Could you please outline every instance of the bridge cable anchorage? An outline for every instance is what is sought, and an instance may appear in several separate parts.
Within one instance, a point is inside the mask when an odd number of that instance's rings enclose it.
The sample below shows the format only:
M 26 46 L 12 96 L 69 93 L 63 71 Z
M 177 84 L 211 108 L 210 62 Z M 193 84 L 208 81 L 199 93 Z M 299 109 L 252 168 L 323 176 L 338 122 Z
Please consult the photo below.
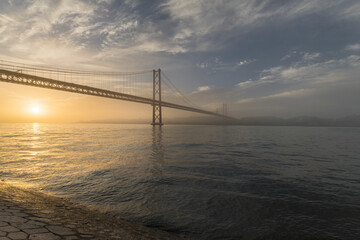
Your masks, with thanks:
M 156 70 L 148 70 L 128 72 L 83 71 L 40 65 L 32 65 L 0 60 L 0 81 L 11 83 L 57 90 L 102 97 L 128 101 L 146 104 L 153 106 L 153 124 L 162 126 L 162 107 L 170 108 L 222 117 L 224 116 L 218 113 L 207 111 L 197 107 L 186 106 L 189 105 L 194 105 L 171 81 L 160 69 Z M 185 105 L 162 101 L 162 85 L 161 85 L 163 78 L 166 86 L 177 96 L 181 96 L 186 103 Z M 151 72 L 153 76 L 153 81 L 152 85 L 153 92 L 152 97 L 143 95 L 145 91 L 150 95 L 151 84 L 147 77 Z M 233 119 L 233 118 L 226 116 L 224 118 Z

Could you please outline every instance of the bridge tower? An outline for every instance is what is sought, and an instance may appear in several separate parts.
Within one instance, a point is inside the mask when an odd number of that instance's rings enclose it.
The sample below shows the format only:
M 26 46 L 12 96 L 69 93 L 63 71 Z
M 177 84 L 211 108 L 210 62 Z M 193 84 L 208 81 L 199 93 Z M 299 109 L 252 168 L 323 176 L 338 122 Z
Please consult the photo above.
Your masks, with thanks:
M 153 70 L 153 121 L 151 124 L 154 126 L 159 125 L 157 126 L 161 126 L 163 125 L 162 120 L 162 115 L 161 96 L 161 69 L 157 69 L 159 70 Z

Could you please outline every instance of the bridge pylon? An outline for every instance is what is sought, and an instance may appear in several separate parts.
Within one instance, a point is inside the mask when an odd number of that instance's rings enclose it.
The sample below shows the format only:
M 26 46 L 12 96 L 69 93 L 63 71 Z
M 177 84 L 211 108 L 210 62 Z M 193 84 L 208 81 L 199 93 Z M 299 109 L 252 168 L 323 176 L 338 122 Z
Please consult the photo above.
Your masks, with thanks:
M 161 69 L 155 70 L 154 68 L 153 73 L 153 116 L 153 120 L 151 124 L 154 126 L 159 125 L 157 126 L 161 126 L 163 125 L 162 120 L 162 113 L 161 86 Z

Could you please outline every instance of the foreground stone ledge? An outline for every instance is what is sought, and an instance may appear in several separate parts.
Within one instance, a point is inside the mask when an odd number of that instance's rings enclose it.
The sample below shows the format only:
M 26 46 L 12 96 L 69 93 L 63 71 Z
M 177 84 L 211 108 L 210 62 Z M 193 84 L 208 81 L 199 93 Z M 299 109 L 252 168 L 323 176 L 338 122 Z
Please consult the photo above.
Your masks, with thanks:
M 81 239 L 135 239 L 160 239 L 158 240 L 167 239 L 181 239 L 180 237 L 157 229 L 150 228 L 118 218 L 107 215 L 95 210 L 91 210 L 83 206 L 64 199 L 51 196 L 41 193 L 16 187 L 0 181 L 0 240 L 15 240 L 19 239 L 42 240 L 55 240 L 66 239 L 70 240 Z

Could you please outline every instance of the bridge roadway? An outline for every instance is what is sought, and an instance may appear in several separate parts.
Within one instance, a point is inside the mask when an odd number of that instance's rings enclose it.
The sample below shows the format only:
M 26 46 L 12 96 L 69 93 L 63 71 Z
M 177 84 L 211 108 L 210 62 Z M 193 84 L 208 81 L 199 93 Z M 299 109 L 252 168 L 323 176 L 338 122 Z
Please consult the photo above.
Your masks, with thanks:
M 162 107 L 166 107 L 176 109 L 193 112 L 216 116 L 232 120 L 234 120 L 234 118 L 220 114 L 200 109 L 176 104 L 164 101 L 159 102 L 158 100 L 154 100 L 150 98 L 146 98 L 117 92 L 78 84 L 61 81 L 22 73 L 3 69 L 0 69 L 0 81 L 5 82 L 24 85 L 51 89 L 70 92 L 114 99 L 134 102 L 152 105 L 154 104 L 159 105 L 160 103 Z

